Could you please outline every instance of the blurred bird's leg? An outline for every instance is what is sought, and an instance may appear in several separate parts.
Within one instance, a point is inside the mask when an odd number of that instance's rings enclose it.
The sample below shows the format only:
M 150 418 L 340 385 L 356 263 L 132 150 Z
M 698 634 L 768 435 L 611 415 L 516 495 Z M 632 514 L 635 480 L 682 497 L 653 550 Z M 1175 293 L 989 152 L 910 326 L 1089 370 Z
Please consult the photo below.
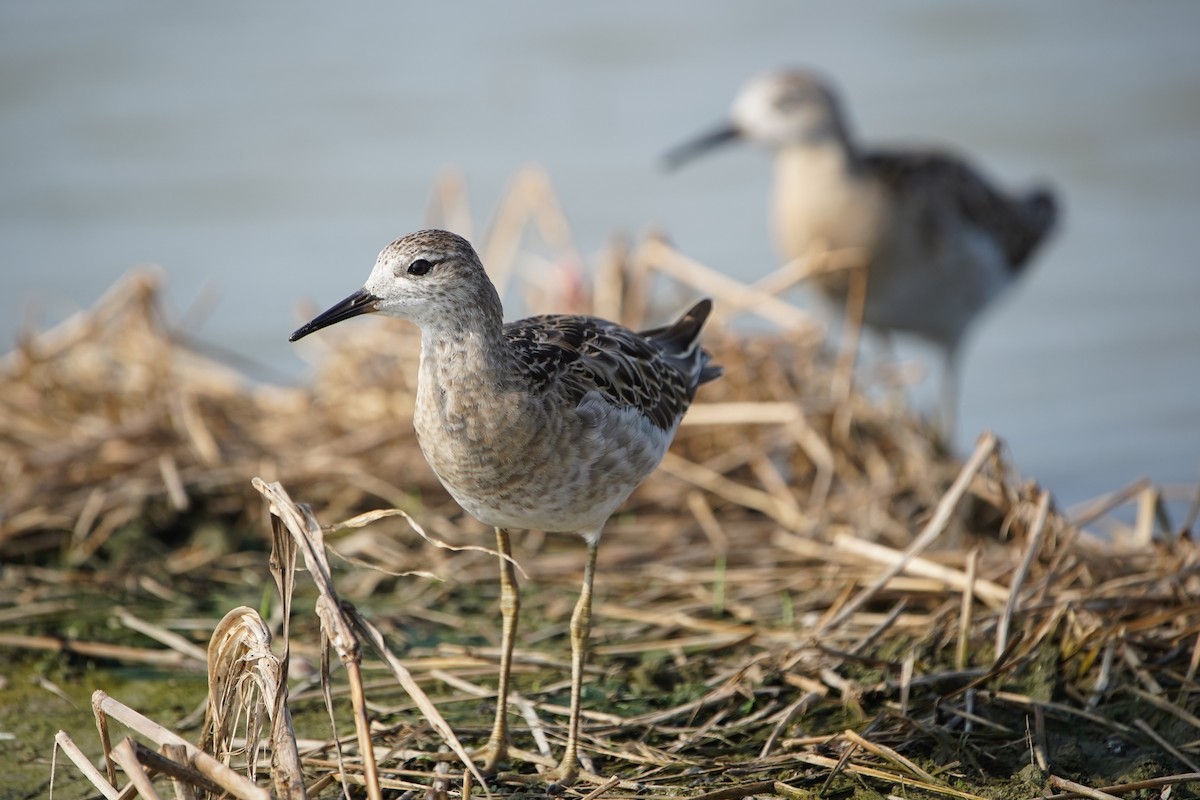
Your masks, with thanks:
M 938 406 L 934 422 L 940 445 L 948 451 L 953 448 L 956 430 L 959 395 L 960 365 L 958 346 L 952 345 L 946 348 L 941 379 Z

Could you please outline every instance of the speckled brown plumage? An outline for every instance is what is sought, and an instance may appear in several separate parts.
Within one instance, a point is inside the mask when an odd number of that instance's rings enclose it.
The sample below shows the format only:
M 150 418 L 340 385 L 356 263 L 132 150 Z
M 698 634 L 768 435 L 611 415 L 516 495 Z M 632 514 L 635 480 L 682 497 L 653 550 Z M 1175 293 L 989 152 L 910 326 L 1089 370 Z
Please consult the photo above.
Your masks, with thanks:
M 576 776 L 580 685 L 590 622 L 591 590 L 596 550 L 604 522 L 659 464 L 699 385 L 721 375 L 697 341 L 712 301 L 700 300 L 674 324 L 639 334 L 611 322 L 586 316 L 546 315 L 503 324 L 501 300 L 469 242 L 446 231 L 426 230 L 396 240 L 382 251 L 364 287 L 293 333 L 292 341 L 350 316 L 374 312 L 405 318 L 421 326 L 422 342 L 414 423 L 423 454 L 445 487 L 467 512 L 495 528 L 501 554 L 509 554 L 508 529 L 530 529 L 578 533 L 588 544 L 583 586 L 572 622 L 572 708 L 565 754 L 551 780 L 569 783 Z M 494 770 L 507 753 L 506 689 L 519 604 L 512 564 L 502 559 L 501 588 L 504 621 L 498 707 L 493 733 L 481 756 L 487 769 Z
M 612 322 L 585 316 L 545 315 L 505 324 L 503 334 L 514 353 L 518 354 L 517 364 L 529 385 L 539 392 L 553 391 L 577 403 L 590 391 L 600 391 L 611 405 L 640 411 L 660 430 L 672 430 L 693 397 L 698 385 L 719 376 L 719 370 L 710 366 L 694 371 L 695 338 L 711 310 L 711 300 L 698 302 L 675 326 L 637 333 Z

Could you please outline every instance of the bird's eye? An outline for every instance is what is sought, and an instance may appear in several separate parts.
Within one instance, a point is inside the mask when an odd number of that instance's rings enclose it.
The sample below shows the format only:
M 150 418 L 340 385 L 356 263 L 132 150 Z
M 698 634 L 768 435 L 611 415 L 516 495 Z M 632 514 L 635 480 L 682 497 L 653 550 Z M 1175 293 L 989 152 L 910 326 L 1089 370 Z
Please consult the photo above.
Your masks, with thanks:
M 410 264 L 407 270 L 409 274 L 418 276 L 427 274 L 432 269 L 433 265 L 429 260 L 423 259 L 417 259 Z

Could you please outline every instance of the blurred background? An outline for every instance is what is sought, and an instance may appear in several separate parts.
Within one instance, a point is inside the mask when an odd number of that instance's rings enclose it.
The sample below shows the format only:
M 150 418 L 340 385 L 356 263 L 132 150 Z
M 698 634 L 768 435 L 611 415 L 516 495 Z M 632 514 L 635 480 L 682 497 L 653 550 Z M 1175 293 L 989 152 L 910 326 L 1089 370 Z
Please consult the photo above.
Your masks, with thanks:
M 433 180 L 445 166 L 463 170 L 478 220 L 484 220 L 515 170 L 531 161 L 546 166 L 581 251 L 591 256 L 615 233 L 661 227 L 685 254 L 746 281 L 778 266 L 767 228 L 770 159 L 749 147 L 731 148 L 671 175 L 659 167 L 663 151 L 722 120 L 738 87 L 756 72 L 784 65 L 816 66 L 839 85 L 855 132 L 866 142 L 950 144 L 1008 189 L 1048 179 L 1065 203 L 1065 223 L 1026 276 L 975 328 L 967 347 L 957 438 L 964 450 L 984 428 L 1005 438 L 1019 470 L 1054 490 L 1063 505 L 1081 501 L 1145 475 L 1164 484 L 1194 484 L 1200 464 L 1200 276 L 1196 243 L 1200 214 L 1200 5 L 1185 3 L 1008 2 L 987 5 L 928 0 L 900 5 L 878 0 L 841 7 L 796 2 L 403 4 L 373 0 L 348 7 L 220 0 L 195 5 L 63 0 L 0 6 L 0 350 L 10 349 L 24 325 L 47 326 L 90 304 L 132 265 L 157 262 L 167 269 L 175 309 L 216 301 L 192 333 L 255 361 L 258 378 L 301 382 L 309 368 L 285 338 L 297 326 L 299 300 L 324 308 L 360 286 L 381 246 L 420 225 Z M 904 348 L 902 357 L 935 363 L 921 348 Z

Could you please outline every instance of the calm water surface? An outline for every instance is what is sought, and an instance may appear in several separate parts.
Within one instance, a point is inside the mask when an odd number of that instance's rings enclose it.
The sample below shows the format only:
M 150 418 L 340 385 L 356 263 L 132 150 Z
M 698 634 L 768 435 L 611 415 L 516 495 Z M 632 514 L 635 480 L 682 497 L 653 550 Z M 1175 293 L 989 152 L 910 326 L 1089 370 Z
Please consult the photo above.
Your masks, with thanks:
M 940 2 L 854 4 L 853 9 L 791 2 L 418 5 L 363 1 L 344 10 L 310 4 L 215 2 L 179 5 L 63 0 L 0 6 L 0 345 L 10 346 L 23 319 L 48 324 L 89 303 L 131 266 L 152 261 L 169 270 L 172 302 L 182 310 L 210 290 L 220 298 L 197 335 L 250 357 L 287 379 L 301 380 L 307 367 L 286 340 L 299 298 L 324 306 L 361 285 L 380 246 L 420 224 L 431 181 L 445 165 L 458 165 L 467 176 L 478 216 L 485 216 L 514 170 L 532 160 L 547 166 L 582 250 L 594 253 L 614 231 L 661 226 L 686 253 L 744 279 L 763 275 L 776 265 L 764 222 L 770 168 L 763 152 L 731 149 L 668 177 L 656 165 L 663 150 L 720 119 L 741 82 L 756 71 L 783 64 L 817 65 L 840 83 L 855 127 L 865 140 L 954 143 L 1009 186 L 1050 178 L 1065 196 L 1066 224 L 1027 277 L 977 329 L 969 348 L 958 437 L 967 444 L 986 427 L 1004 436 L 1020 469 L 1072 503 L 1144 475 L 1165 483 L 1194 483 L 1200 463 L 1200 279 L 1196 243 L 1200 214 L 1200 5 L 1183 3 L 1011 2 L 987 6 Z

